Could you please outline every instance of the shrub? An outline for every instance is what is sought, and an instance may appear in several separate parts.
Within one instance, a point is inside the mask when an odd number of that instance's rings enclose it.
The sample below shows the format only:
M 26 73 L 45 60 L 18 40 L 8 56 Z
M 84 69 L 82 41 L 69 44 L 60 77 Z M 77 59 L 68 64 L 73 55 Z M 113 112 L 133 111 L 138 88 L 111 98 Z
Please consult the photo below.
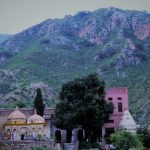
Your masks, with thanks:
M 83 149 L 97 148 L 101 147 L 100 146 L 99 143 L 93 142 L 95 143 L 91 143 L 84 140 L 85 141 L 81 141 L 80 144 L 80 148 Z
M 134 135 L 129 132 L 122 131 L 118 131 L 114 133 L 111 135 L 111 140 L 112 142 L 115 146 L 117 148 L 120 150 L 128 150 L 132 148 L 138 148 L 138 150 L 143 150 L 143 146 L 141 141 L 139 137 L 136 135 Z

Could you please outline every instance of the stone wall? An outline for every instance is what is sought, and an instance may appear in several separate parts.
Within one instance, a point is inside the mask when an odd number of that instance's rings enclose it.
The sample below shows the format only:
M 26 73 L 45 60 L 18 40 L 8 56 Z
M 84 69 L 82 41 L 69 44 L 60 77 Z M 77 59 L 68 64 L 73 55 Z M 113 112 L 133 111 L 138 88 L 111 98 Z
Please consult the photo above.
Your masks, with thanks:
M 64 143 L 64 150 L 75 150 L 75 144 L 73 143 Z
M 32 147 L 41 147 L 50 148 L 54 147 L 54 141 L 20 141 L 4 140 L 0 140 L 0 150 L 31 150 Z

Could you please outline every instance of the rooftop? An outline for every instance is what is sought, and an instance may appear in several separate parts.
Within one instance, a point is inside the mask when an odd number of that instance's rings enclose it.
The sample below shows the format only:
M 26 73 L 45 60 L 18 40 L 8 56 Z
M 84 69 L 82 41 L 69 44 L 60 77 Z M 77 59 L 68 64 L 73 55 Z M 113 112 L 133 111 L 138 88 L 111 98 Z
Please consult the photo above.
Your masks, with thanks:
M 128 88 L 126 87 L 115 87 L 111 88 L 106 88 L 106 90 L 105 90 L 107 94 L 128 94 Z

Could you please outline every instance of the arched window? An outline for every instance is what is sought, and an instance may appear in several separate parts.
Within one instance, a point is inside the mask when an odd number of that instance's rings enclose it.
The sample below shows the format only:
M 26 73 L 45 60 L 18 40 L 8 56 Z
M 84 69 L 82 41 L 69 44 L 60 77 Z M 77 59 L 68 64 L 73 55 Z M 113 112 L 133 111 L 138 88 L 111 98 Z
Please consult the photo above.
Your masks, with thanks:
M 61 131 L 60 130 L 56 130 L 55 133 L 55 139 L 56 143 L 61 143 Z
M 7 129 L 7 133 L 10 133 L 10 129 Z

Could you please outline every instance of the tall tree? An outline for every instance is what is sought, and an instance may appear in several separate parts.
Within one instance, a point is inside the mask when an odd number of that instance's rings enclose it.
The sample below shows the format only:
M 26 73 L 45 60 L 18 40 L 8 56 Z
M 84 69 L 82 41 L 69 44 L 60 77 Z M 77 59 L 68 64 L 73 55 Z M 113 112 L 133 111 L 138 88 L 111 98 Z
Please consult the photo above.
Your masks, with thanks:
M 36 92 L 37 92 L 36 95 L 34 102 L 34 107 L 36 110 L 38 115 L 43 116 L 44 114 L 44 110 L 45 106 L 43 102 L 41 89 L 39 87 Z
M 104 81 L 99 79 L 96 74 L 93 74 L 81 79 L 78 78 L 63 85 L 59 96 L 60 100 L 60 101 L 57 105 L 55 111 L 55 115 L 54 122 L 56 126 L 57 127 L 63 129 L 71 130 L 77 127 L 82 127 L 85 131 L 86 136 L 85 138 L 89 140 L 92 143 L 94 143 L 98 137 L 98 133 L 100 133 L 101 128 L 106 121 L 108 120 L 110 112 L 111 112 L 113 108 L 112 104 L 107 104 L 104 98 L 105 98 L 105 83 Z

